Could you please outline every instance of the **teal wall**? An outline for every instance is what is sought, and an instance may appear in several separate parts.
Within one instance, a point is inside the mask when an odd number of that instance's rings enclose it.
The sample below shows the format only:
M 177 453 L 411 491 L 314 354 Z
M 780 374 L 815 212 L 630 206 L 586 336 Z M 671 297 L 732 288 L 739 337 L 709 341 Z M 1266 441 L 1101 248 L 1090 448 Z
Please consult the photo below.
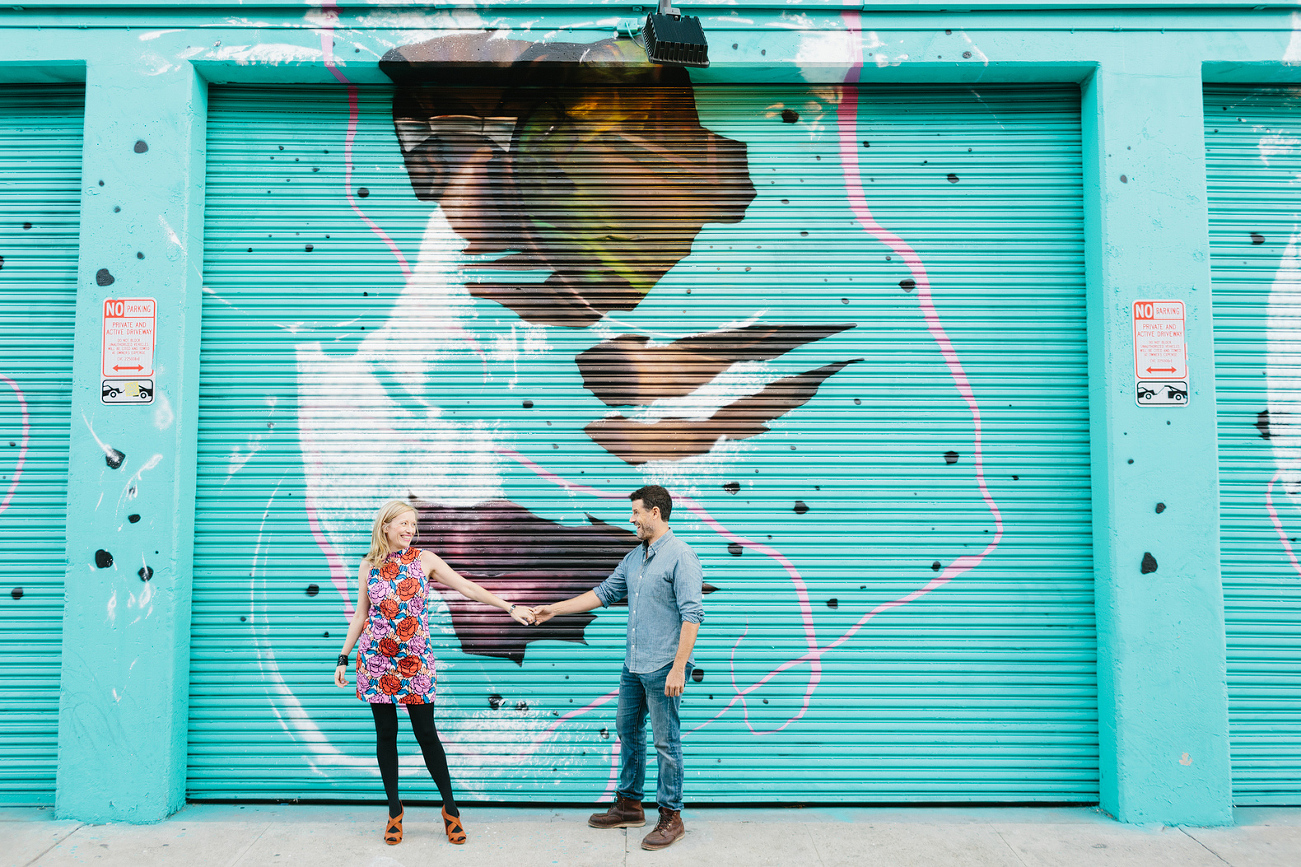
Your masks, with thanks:
M 753 2 L 715 13 L 710 3 L 680 4 L 703 17 L 715 64 L 692 75 L 695 82 L 838 83 L 860 61 L 864 84 L 1078 82 L 1083 94 L 1093 485 L 1103 808 L 1125 822 L 1225 824 L 1231 815 L 1223 608 L 1219 582 L 1215 423 L 1202 107 L 1204 82 L 1296 81 L 1301 75 L 1301 19 L 1283 8 L 1247 9 L 1251 4 L 1180 4 L 1183 8 L 1077 10 L 1069 4 L 978 4 L 969 12 L 943 12 L 936 3 L 864 15 L 862 54 L 846 30 L 857 3 L 804 3 L 797 15 L 781 4 Z M 161 819 L 183 803 L 200 311 L 206 87 L 215 82 L 332 84 L 321 48 L 328 41 L 343 73 L 354 83 L 385 83 L 375 61 L 391 46 L 420 41 L 446 29 L 493 27 L 536 38 L 590 41 L 611 36 L 633 7 L 603 4 L 486 3 L 439 11 L 348 4 L 341 13 L 305 4 L 300 11 L 249 3 L 192 11 L 143 2 L 81 8 L 29 1 L 22 11 L 0 10 L 0 82 L 85 81 L 86 105 L 83 205 L 68 502 L 67 572 L 57 805 L 61 814 L 91 821 Z M 158 399 L 152 407 L 119 411 L 101 406 L 98 393 L 99 308 L 104 298 L 130 291 L 159 299 Z M 1131 398 L 1129 302 L 1142 297 L 1186 300 L 1192 389 L 1186 409 L 1138 409 Z M 120 469 L 108 468 L 101 443 L 126 453 Z M 95 567 L 97 550 L 112 551 L 112 567 Z M 1159 568 L 1143 575 L 1139 565 L 1150 552 Z M 110 288 L 96 282 L 102 268 L 115 277 Z

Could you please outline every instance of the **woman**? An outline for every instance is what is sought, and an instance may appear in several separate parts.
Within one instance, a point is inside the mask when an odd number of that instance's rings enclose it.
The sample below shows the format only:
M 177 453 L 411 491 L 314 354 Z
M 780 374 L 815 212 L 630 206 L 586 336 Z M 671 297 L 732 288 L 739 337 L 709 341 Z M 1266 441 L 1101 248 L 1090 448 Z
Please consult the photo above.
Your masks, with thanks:
M 402 841 L 403 806 L 398 794 L 397 703 L 406 706 L 427 767 L 443 798 L 442 814 L 449 842 L 462 845 L 466 838 L 452 792 L 447 760 L 433 721 L 433 703 L 436 693 L 436 667 L 429 653 L 428 607 L 429 577 L 469 598 L 502 609 L 523 625 L 535 619 L 531 608 L 509 603 L 454 571 L 437 555 L 410 546 L 417 532 L 417 515 L 410 503 L 392 499 L 380 509 L 374 522 L 369 552 L 360 565 L 358 602 L 333 677 L 339 687 L 347 687 L 346 668 L 354 643 L 358 643 L 356 696 L 370 704 L 376 727 L 378 765 L 390 808 L 384 841 L 392 846 Z

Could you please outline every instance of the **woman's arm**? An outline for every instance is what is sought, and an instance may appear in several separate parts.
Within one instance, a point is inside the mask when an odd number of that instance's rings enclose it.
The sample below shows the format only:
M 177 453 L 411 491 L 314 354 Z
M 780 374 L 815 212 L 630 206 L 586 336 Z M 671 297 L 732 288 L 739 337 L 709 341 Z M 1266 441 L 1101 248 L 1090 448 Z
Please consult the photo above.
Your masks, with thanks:
M 358 579 L 358 599 L 352 619 L 341 650 L 340 655 L 346 656 L 350 654 L 365 625 L 369 612 L 370 602 L 367 590 L 367 585 L 371 567 L 368 560 L 363 560 L 359 570 Z M 338 665 L 335 670 L 334 681 L 340 688 L 348 685 L 346 674 L 346 665 Z
M 514 619 L 521 624 L 528 625 L 532 624 L 534 617 L 532 609 L 526 606 L 510 603 L 502 599 L 480 585 L 463 577 L 444 562 L 438 555 L 423 549 L 420 554 L 421 563 L 427 574 L 445 586 L 457 591 L 467 598 L 492 606 L 507 612 Z

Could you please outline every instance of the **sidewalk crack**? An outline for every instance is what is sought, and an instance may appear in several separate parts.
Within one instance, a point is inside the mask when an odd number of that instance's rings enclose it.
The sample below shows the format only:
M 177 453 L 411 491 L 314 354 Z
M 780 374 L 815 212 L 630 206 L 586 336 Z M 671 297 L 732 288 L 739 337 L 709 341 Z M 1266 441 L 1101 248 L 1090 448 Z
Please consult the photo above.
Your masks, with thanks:
M 55 848 L 65 841 L 86 825 L 84 823 L 80 823 L 69 831 L 68 833 L 60 837 L 53 842 L 46 848 L 25 864 L 24 867 L 31 867 L 35 865 Z
M 808 837 L 819 864 L 825 867 L 826 862 L 817 846 L 816 837 L 807 823 L 801 823 Z
M 1190 839 L 1191 839 L 1221 862 L 1232 867 L 1231 863 L 1225 859 L 1199 839 L 1190 833 L 1184 827 L 1178 827 L 1178 830 Z
M 228 863 L 227 867 L 235 867 L 241 861 L 247 853 L 260 839 L 270 827 L 270 823 L 266 823 L 253 839 Z
M 1029 867 L 1021 856 L 1011 845 L 997 828 L 993 828 L 995 834 L 1013 854 L 1019 864 L 1023 865 L 1023 867 Z

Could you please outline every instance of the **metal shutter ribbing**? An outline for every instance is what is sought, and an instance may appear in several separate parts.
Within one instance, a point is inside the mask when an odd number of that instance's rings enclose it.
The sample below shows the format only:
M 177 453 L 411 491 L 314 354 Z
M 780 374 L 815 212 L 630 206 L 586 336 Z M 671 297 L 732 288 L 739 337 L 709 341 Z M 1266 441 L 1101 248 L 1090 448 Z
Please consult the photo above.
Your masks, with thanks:
M 67 469 L 84 100 L 81 86 L 0 86 L 0 455 L 0 654 L 5 660 L 5 676 L 0 682 L 0 804 L 51 804 L 54 800 L 63 602 Z
M 971 416 L 919 311 L 915 284 L 898 256 L 865 233 L 848 208 L 833 89 L 695 88 L 694 100 L 706 127 L 745 146 L 755 197 L 738 223 L 708 222 L 685 257 L 635 306 L 586 329 L 530 324 L 499 303 L 461 296 L 447 309 L 416 305 L 388 240 L 432 287 L 456 276 L 439 270 L 454 239 L 415 198 L 393 133 L 389 90 L 360 90 L 349 202 L 345 195 L 348 102 L 344 90 L 214 88 L 211 94 L 190 734 L 191 797 L 377 797 L 369 714 L 327 679 L 345 624 L 324 547 L 343 558 L 350 587 L 378 498 L 411 493 L 459 508 L 500 498 L 573 532 L 595 518 L 622 527 L 625 502 L 565 491 L 531 467 L 617 495 L 652 480 L 689 494 L 734 536 L 721 535 L 681 504 L 673 524 L 700 551 L 711 586 L 697 659 L 702 673 L 684 701 L 689 800 L 1096 800 L 1097 769 L 1078 94 L 1074 89 L 861 89 L 857 125 L 865 195 L 876 219 L 915 247 L 934 284 L 935 302 L 983 412 L 985 470 L 1006 526 L 999 549 L 952 584 L 879 616 L 823 659 L 823 672 L 801 717 L 810 670 L 799 664 L 747 695 L 748 723 L 736 706 L 713 721 L 734 694 L 809 648 L 831 644 L 876 605 L 909 595 L 958 558 L 982 550 L 995 528 L 975 484 Z M 522 663 L 461 651 L 467 635 L 441 614 L 439 715 L 456 781 L 469 798 L 594 800 L 608 787 L 613 704 L 582 712 L 615 685 L 623 642 L 622 613 L 611 609 L 585 629 L 586 643 L 530 642 Z M 584 431 L 608 413 L 574 359 L 621 334 L 650 335 L 656 344 L 755 322 L 850 327 L 739 371 L 763 385 L 772 368 L 792 375 L 852 361 L 824 379 L 807 402 L 765 422 L 770 430 L 702 457 L 634 466 L 616 458 Z M 438 350 L 423 374 L 385 370 L 367 336 L 407 323 Z M 428 798 L 433 790 L 405 744 L 408 793 Z M 742 536 L 788 556 L 808 596 L 803 610 L 791 575 Z M 479 548 L 515 549 L 528 540 L 507 534 L 479 539 Z M 619 414 L 645 422 L 676 411 L 663 405 Z M 439 331 L 453 314 L 477 342 Z M 422 420 L 396 436 L 385 412 Z M 598 164 L 577 167 L 577 183 L 613 170 Z M 653 210 L 644 227 L 648 245 L 665 229 Z M 629 209 L 666 194 L 647 183 Z
M 1298 337 L 1293 323 L 1301 306 L 1301 274 L 1297 270 L 1297 246 L 1301 239 L 1301 198 L 1295 186 L 1301 167 L 1301 93 L 1291 88 L 1206 88 L 1205 109 L 1216 358 L 1221 512 L 1221 555 L 1225 608 L 1234 800 L 1239 804 L 1294 804 L 1301 801 L 1301 571 L 1290 557 L 1300 527 L 1296 412 L 1301 401 L 1296 385 Z

